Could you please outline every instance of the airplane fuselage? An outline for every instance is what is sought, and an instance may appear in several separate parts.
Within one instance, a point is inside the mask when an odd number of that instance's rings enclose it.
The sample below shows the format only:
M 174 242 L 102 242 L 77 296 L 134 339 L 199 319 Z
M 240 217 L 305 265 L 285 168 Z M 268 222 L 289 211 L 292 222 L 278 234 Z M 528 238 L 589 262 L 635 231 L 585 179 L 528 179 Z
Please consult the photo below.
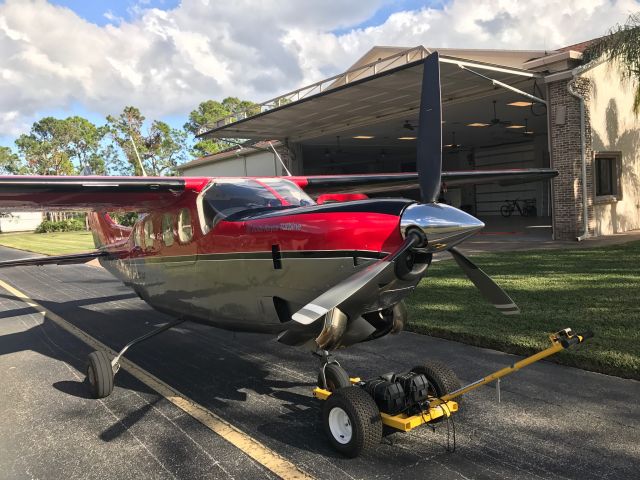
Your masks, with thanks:
M 323 292 L 386 255 L 401 244 L 400 215 L 412 201 L 399 199 L 366 200 L 331 204 L 298 206 L 280 210 L 265 210 L 208 222 L 196 197 L 192 196 L 169 209 L 165 208 L 149 212 L 136 223 L 131 231 L 120 231 L 126 237 L 103 246 L 97 237 L 98 246 L 120 253 L 100 259 L 104 267 L 136 291 L 141 298 L 157 310 L 231 330 L 267 333 L 277 333 L 287 330 L 293 313 Z M 388 279 L 366 303 L 355 307 L 357 316 L 391 308 L 412 291 L 418 280 L 403 281 L 394 277 Z M 95 230 L 108 231 L 108 217 L 96 212 L 91 219 Z

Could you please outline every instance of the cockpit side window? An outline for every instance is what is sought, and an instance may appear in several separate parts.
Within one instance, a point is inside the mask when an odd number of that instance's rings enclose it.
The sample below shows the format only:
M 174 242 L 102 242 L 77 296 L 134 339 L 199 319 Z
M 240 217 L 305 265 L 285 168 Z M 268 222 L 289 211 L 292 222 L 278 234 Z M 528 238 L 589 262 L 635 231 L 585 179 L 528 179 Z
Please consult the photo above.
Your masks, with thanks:
M 250 213 L 254 211 L 266 211 L 310 205 L 314 203 L 310 198 L 293 183 L 277 179 L 238 179 L 228 180 L 224 179 L 215 182 L 204 194 L 202 205 L 203 214 L 207 217 L 207 223 L 212 226 L 220 219 L 238 215 L 242 216 L 245 212 Z

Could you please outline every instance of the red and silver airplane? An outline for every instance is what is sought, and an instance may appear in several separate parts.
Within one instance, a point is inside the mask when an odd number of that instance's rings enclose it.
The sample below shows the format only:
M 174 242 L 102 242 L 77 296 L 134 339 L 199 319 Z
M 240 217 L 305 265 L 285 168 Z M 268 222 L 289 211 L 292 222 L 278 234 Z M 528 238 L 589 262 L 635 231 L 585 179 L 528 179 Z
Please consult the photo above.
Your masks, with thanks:
M 453 186 L 474 183 L 520 183 L 551 178 L 558 173 L 550 169 L 492 170 L 441 172 L 442 137 L 439 63 L 437 53 L 425 59 L 417 148 L 417 173 L 274 177 L 268 178 L 222 178 L 54 176 L 40 177 L 0 176 L 0 209 L 7 211 L 60 210 L 87 210 L 97 250 L 89 253 L 0 262 L 0 266 L 84 263 L 97 257 L 102 266 L 131 288 L 154 309 L 179 318 L 231 330 L 275 334 L 284 345 L 303 345 L 324 352 L 402 331 L 406 318 L 402 302 L 427 273 L 433 253 L 449 251 L 482 294 L 504 314 L 518 313 L 518 308 L 504 291 L 454 247 L 485 226 L 473 216 L 437 200 L 442 184 Z M 130 346 L 178 323 L 174 322 L 128 344 L 114 360 L 102 352 L 94 352 L 89 357 L 88 378 L 95 398 L 110 395 L 120 356 Z M 422 203 L 400 198 L 380 198 L 326 203 L 313 201 L 311 195 L 395 192 L 420 187 Z M 107 212 L 130 211 L 142 213 L 132 228 L 116 225 Z

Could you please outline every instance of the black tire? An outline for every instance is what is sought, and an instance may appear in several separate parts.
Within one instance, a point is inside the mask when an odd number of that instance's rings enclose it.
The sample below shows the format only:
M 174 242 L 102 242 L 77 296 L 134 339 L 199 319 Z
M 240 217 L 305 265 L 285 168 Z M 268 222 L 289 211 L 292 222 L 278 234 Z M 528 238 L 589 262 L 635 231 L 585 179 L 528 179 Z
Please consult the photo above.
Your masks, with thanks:
M 422 365 L 414 367 L 410 371 L 425 375 L 428 381 L 430 386 L 428 394 L 437 397 L 441 397 L 458 389 L 461 387 L 460 382 L 453 370 L 445 364 L 441 362 L 429 360 Z M 454 400 L 460 405 L 463 397 L 458 397 Z
M 114 385 L 114 375 L 109 357 L 102 351 L 94 351 L 88 356 L 87 375 L 87 379 L 92 396 L 97 399 L 107 397 L 112 393 Z
M 334 392 L 341 388 L 350 387 L 351 383 L 348 374 L 343 368 L 336 364 L 332 363 L 326 365 L 325 370 L 325 374 L 327 385 L 327 391 Z M 324 388 L 321 373 L 318 374 L 318 385 L 320 388 Z
M 383 425 L 378 408 L 369 394 L 359 387 L 348 387 L 340 389 L 331 395 L 324 403 L 322 414 L 323 426 L 332 447 L 340 453 L 350 458 L 356 457 L 363 453 L 376 447 L 380 442 L 382 438 Z M 341 417 L 348 421 L 343 432 L 342 427 Z
M 511 206 L 509 205 L 502 205 L 500 209 L 500 212 L 503 217 L 510 217 L 512 213 L 513 210 Z

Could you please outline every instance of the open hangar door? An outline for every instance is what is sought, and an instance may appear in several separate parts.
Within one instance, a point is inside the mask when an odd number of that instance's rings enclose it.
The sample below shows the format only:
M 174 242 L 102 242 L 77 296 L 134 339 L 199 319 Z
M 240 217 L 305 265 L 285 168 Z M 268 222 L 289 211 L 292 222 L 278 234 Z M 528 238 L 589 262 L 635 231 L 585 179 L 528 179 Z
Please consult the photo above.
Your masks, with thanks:
M 222 122 L 204 134 L 218 138 L 240 138 L 258 140 L 278 139 L 287 146 L 295 161 L 293 171 L 299 174 L 343 174 L 415 171 L 418 112 L 425 52 L 413 50 L 418 57 L 405 56 L 408 63 L 376 73 L 376 65 L 368 65 L 342 74 L 341 82 L 333 78 L 304 88 L 284 96 L 293 100 L 289 103 L 266 101 L 267 110 L 253 116 L 232 118 L 230 123 Z M 541 74 L 502 66 L 476 62 L 440 55 L 443 111 L 443 170 L 448 171 L 488 168 L 508 168 L 549 167 L 547 141 L 547 113 L 543 90 L 537 85 L 543 81 Z M 537 216 L 549 214 L 548 186 L 537 184 L 514 186 L 474 186 L 448 189 L 444 195 L 446 202 L 476 214 L 489 225 L 501 219 L 500 207 L 507 200 L 533 199 Z M 513 225 L 521 221 L 539 223 L 531 218 L 526 220 L 516 212 L 508 221 Z M 397 192 L 405 196 L 418 198 L 418 192 Z
M 534 104 L 512 92 L 496 89 L 485 96 L 450 105 L 443 105 L 443 170 L 500 169 L 549 167 L 546 107 Z M 415 171 L 417 114 L 365 125 L 302 141 L 298 145 L 302 152 L 305 174 L 340 174 Z M 462 208 L 483 219 L 491 228 L 493 224 L 521 226 L 550 222 L 549 182 L 533 183 L 507 186 L 493 185 L 481 185 L 447 189 L 443 198 L 451 205 Z M 529 218 L 521 217 L 517 209 L 508 221 L 501 220 L 500 208 L 508 200 L 518 200 L 521 207 L 527 203 L 531 214 L 535 209 L 535 216 Z M 412 197 L 418 198 L 414 191 Z

